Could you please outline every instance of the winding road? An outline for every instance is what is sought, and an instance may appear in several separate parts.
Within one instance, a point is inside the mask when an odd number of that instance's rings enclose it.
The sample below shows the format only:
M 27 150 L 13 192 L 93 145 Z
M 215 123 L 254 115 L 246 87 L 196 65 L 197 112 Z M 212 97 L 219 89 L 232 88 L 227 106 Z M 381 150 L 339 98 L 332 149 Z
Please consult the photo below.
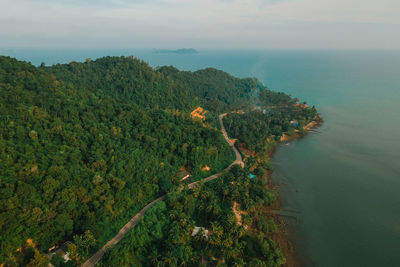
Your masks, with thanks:
M 148 204 L 133 217 L 132 217 L 130 221 L 122 227 L 117 235 L 115 236 L 85 262 L 80 267 L 91 267 L 95 265 L 101 258 L 104 254 L 106 250 L 114 246 L 139 222 L 140 218 L 144 215 L 146 211 L 157 203 L 165 198 L 165 195 L 154 200 Z M 233 166 L 238 164 L 242 167 L 244 167 L 244 163 L 242 159 L 241 155 L 234 145 L 234 144 L 229 138 L 223 124 L 223 118 L 228 114 L 226 113 L 219 115 L 219 120 L 221 128 L 221 131 L 225 139 L 234 152 L 236 157 L 235 161 L 230 164 L 227 168 L 220 172 L 210 176 L 198 181 L 188 184 L 188 187 L 191 188 L 195 187 L 200 181 L 208 181 L 213 180 L 219 177 L 230 170 Z

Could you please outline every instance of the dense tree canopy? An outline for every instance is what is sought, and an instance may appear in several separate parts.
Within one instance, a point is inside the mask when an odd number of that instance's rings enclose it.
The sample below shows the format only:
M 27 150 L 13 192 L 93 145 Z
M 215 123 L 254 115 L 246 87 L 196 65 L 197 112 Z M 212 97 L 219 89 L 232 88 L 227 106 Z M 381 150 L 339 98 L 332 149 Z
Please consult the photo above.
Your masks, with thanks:
M 284 257 L 273 241 L 265 236 L 261 235 L 254 236 L 246 233 L 246 228 L 251 224 L 251 220 L 247 219 L 242 226 L 238 224 L 232 209 L 233 201 L 238 202 L 244 209 L 250 209 L 258 205 L 268 205 L 274 201 L 274 195 L 264 188 L 262 180 L 249 180 L 249 169 L 243 169 L 236 165 L 230 172 L 218 179 L 190 190 L 172 192 L 168 194 L 165 202 L 159 203 L 150 210 L 133 230 L 114 248 L 108 251 L 101 263 L 104 266 L 199 266 L 221 264 L 228 266 L 242 265 L 255 266 L 254 262 L 259 262 L 258 266 L 280 266 L 284 261 Z M 195 226 L 205 228 L 193 236 L 193 230 Z
M 231 263 L 258 261 L 270 261 L 276 266 L 282 259 L 271 241 L 262 237 L 254 239 L 233 222 L 231 211 L 232 201 L 236 201 L 245 207 L 251 207 L 256 203 L 270 203 L 273 197 L 259 185 L 250 183 L 246 171 L 236 170 L 220 180 L 193 190 L 176 191 L 181 183 L 177 173 L 184 167 L 197 179 L 221 170 L 232 162 L 234 155 L 218 130 L 218 113 L 244 108 L 248 110 L 259 100 L 262 106 L 293 106 L 294 100 L 283 94 L 275 95 L 255 79 L 240 79 L 218 70 L 208 69 L 191 72 L 180 71 L 172 67 L 162 67 L 155 70 L 144 62 L 132 57 L 107 57 L 82 63 L 74 62 L 39 68 L 12 58 L 0 56 L 0 265 L 4 262 L 11 266 L 46 265 L 48 261 L 44 255 L 50 247 L 59 245 L 66 241 L 72 241 L 74 263 L 78 263 L 113 236 L 128 219 L 144 206 L 158 196 L 169 192 L 166 202 L 157 205 L 123 242 L 120 249 L 109 252 L 104 262 L 131 265 L 174 264 L 189 265 L 205 256 L 207 261 L 224 260 Z M 267 111 L 228 116 L 226 120 L 230 134 L 239 138 L 252 148 L 261 143 L 260 139 L 273 135 L 278 136 L 291 127 L 288 121 L 293 118 L 306 123 L 316 111 L 296 111 L 288 115 L 287 110 L 262 107 Z M 190 230 L 198 224 L 213 230 L 208 243 L 200 238 L 192 239 Z M 190 112 L 200 105 L 208 111 L 204 121 L 191 119 Z M 244 247 L 260 246 L 252 255 L 244 256 Z M 211 170 L 205 171 L 203 166 L 209 166 Z M 261 92 L 260 100 L 254 99 Z
M 99 78 L 109 79 L 99 70 L 103 68 L 116 74 L 112 78 L 122 80 L 125 74 L 132 78 L 133 88 L 113 94 L 119 88 L 114 80 L 109 83 L 110 87 L 102 82 L 90 84 L 84 79 L 78 81 L 66 71 L 62 82 L 46 72 L 60 72 L 59 65 L 50 70 L 39 69 L 29 64 L 4 57 L 0 57 L 0 195 L 1 259 L 10 258 L 15 250 L 24 245 L 26 239 L 31 238 L 42 251 L 65 240 L 72 240 L 75 234 L 91 230 L 101 244 L 123 224 L 127 218 L 155 197 L 170 190 L 180 167 L 185 166 L 192 174 L 203 175 L 201 167 L 207 165 L 214 171 L 220 170 L 229 164 L 233 156 L 218 130 L 212 125 L 205 127 L 200 123 L 192 120 L 186 111 L 191 104 L 184 99 L 168 101 L 165 96 L 175 97 L 175 93 L 164 91 L 164 87 L 157 88 L 147 83 L 147 78 L 140 78 L 138 69 L 142 68 L 148 75 L 163 76 L 138 60 L 126 58 L 108 58 L 93 63 L 98 69 L 89 70 Z M 132 66 L 132 73 L 123 71 L 108 64 Z M 78 69 L 82 68 L 90 78 L 87 63 L 76 63 Z M 173 84 L 168 78 L 159 78 L 167 84 Z M 94 90 L 100 84 L 105 87 Z

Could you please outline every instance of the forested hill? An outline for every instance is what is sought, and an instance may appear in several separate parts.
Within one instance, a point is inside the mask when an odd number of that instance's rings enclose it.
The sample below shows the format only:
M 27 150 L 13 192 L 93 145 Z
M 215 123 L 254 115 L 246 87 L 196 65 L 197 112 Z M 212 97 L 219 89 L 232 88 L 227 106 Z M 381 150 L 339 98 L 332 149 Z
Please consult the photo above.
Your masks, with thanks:
M 225 168 L 234 160 L 234 154 L 218 130 L 218 114 L 243 108 L 253 111 L 242 114 L 231 114 L 226 117 L 228 133 L 250 148 L 260 147 L 266 140 L 278 140 L 284 131 L 295 131 L 316 117 L 315 108 L 304 107 L 286 95 L 268 90 L 255 79 L 239 79 L 221 71 L 210 68 L 194 72 L 180 71 L 173 67 L 161 67 L 154 70 L 147 63 L 132 57 L 106 57 L 91 61 L 36 67 L 9 57 L 0 57 L 0 266 L 47 266 L 48 260 L 45 255 L 50 248 L 72 240 L 71 256 L 76 264 L 81 262 L 118 232 L 129 219 L 147 204 L 165 193 L 178 191 L 182 184 L 178 173 L 182 170 L 190 171 L 193 180 L 208 176 Z M 264 188 L 262 180 L 249 184 L 249 169 L 245 169 L 234 178 L 243 180 L 242 192 L 256 192 L 250 200 L 250 193 L 235 193 L 236 198 L 227 198 L 224 190 L 219 201 L 210 202 L 206 196 L 199 203 L 200 208 L 206 203 L 222 203 L 224 212 L 217 213 L 227 215 L 232 224 L 232 199 L 245 203 L 271 203 L 272 196 Z M 217 220 L 221 224 L 228 220 L 223 216 L 215 216 L 217 207 L 207 210 L 207 216 L 195 213 L 193 198 L 190 210 L 184 217 L 182 231 L 190 238 L 192 223 L 186 225 L 187 220 L 203 217 Z M 264 249 L 257 254 L 260 259 L 268 258 L 276 263 L 282 261 L 274 244 L 261 237 Z M 223 246 L 226 250 L 220 260 L 232 254 L 230 245 L 218 239 L 210 257 L 215 258 Z M 190 112 L 199 106 L 206 110 L 204 120 L 193 119 Z M 253 244 L 245 238 L 235 243 L 245 255 L 243 243 Z M 225 223 L 226 236 L 232 239 L 232 226 Z M 170 202 L 172 215 L 183 204 Z M 254 96 L 258 96 L 259 109 L 254 109 Z M 205 252 L 199 249 L 196 260 Z M 126 257 L 113 254 L 116 260 Z M 178 240 L 181 233 L 170 238 Z M 177 248 L 175 240 L 170 247 Z M 174 254 L 177 262 L 182 260 Z M 211 224 L 209 219 L 202 224 Z M 229 180 L 227 185 L 235 185 Z M 179 252 L 182 257 L 188 254 Z M 296 120 L 296 126 L 290 120 Z M 115 261 L 111 256 L 107 260 Z
M 134 57 L 104 57 L 94 61 L 88 60 L 84 63 L 73 62 L 69 64 L 59 64 L 49 67 L 41 68 L 50 74 L 57 76 L 58 80 L 71 84 L 76 88 L 87 90 L 112 97 L 117 100 L 132 102 L 142 107 L 174 108 L 189 111 L 200 105 L 208 110 L 222 112 L 245 106 L 250 100 L 251 92 L 256 91 L 260 86 L 255 79 L 240 79 L 232 76 L 222 71 L 210 68 L 194 72 L 186 71 L 181 71 L 171 66 L 166 66 L 154 70 L 146 63 Z
M 0 262 L 23 266 L 29 263 L 42 260 L 41 255 L 51 247 L 68 240 L 73 240 L 73 236 L 89 230 L 97 240 L 97 244 L 102 244 L 124 224 L 129 217 L 155 198 L 177 186 L 177 173 L 183 166 L 197 178 L 219 171 L 228 165 L 233 160 L 233 154 L 214 124 L 217 114 L 213 112 L 238 107 L 237 97 L 242 96 L 241 106 L 246 103 L 253 84 L 251 80 L 242 80 L 212 69 L 190 73 L 167 67 L 155 71 L 147 64 L 135 58 L 123 57 L 108 57 L 86 62 L 38 68 L 28 63 L 1 56 L 0 63 Z M 202 104 L 209 110 L 205 124 L 193 120 L 189 114 L 192 109 Z M 209 166 L 211 171 L 202 171 L 203 166 Z
M 189 89 L 194 97 L 199 100 L 202 105 L 207 109 L 220 113 L 224 111 L 230 111 L 244 107 L 252 103 L 252 97 L 258 93 L 261 89 L 266 89 L 256 78 L 249 78 L 241 79 L 234 77 L 223 71 L 211 68 L 195 71 L 197 72 L 181 71 L 171 66 L 165 66 L 158 69 L 157 71 L 166 75 L 176 81 L 185 88 Z

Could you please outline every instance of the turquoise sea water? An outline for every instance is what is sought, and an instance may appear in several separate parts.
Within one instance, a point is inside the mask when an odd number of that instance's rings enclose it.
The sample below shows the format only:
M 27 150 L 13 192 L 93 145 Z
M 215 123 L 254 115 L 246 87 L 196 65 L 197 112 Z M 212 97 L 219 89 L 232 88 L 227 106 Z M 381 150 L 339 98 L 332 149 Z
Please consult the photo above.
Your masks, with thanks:
M 253 76 L 258 78 L 272 89 L 288 93 L 316 106 L 326 123 L 305 138 L 291 142 L 288 146 L 280 145 L 275 154 L 273 180 L 281 186 L 284 208 L 298 211 L 299 223 L 295 225 L 294 235 L 298 252 L 303 255 L 308 266 L 400 266 L 400 52 L 368 51 L 235 51 L 202 51 L 194 55 L 155 54 L 150 51 L 137 50 L 51 50 L 18 49 L 1 53 L 37 64 L 43 62 L 47 64 L 62 63 L 109 55 L 135 55 L 154 65 L 173 65 L 181 69 L 192 70 L 207 67 L 215 67 L 241 77 Z

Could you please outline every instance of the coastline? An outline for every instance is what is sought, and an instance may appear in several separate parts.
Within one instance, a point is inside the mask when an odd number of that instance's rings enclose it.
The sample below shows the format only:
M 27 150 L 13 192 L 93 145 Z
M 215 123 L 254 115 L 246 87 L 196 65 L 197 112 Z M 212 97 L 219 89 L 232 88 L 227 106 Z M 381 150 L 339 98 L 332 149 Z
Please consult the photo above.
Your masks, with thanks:
M 272 238 L 278 245 L 282 251 L 286 259 L 285 267 L 291 267 L 306 266 L 305 260 L 296 248 L 295 246 L 293 234 L 293 225 L 299 221 L 299 218 L 289 214 L 293 212 L 283 210 L 281 195 L 279 191 L 279 186 L 272 183 L 271 178 L 272 170 L 267 174 L 268 183 L 271 189 L 273 189 L 277 197 L 277 201 L 271 207 L 271 212 L 274 219 L 278 226 L 278 232 L 274 239 Z M 304 126 L 304 132 L 302 133 L 298 132 L 298 131 L 291 135 L 286 135 L 286 139 L 277 143 L 273 148 L 270 155 L 269 153 L 268 155 L 271 160 L 276 149 L 277 145 L 281 144 L 285 144 L 291 141 L 303 138 L 309 134 L 309 131 L 322 125 L 324 120 L 317 114 L 316 119 Z
M 268 170 L 262 178 L 266 180 L 266 183 L 269 189 L 273 191 L 276 197 L 276 201 L 270 206 L 262 207 L 265 219 L 273 219 L 277 226 L 277 231 L 274 233 L 268 233 L 271 239 L 275 242 L 282 252 L 287 262 L 282 266 L 289 267 L 305 266 L 305 260 L 297 250 L 294 244 L 293 231 L 293 224 L 298 222 L 299 219 L 290 212 L 283 209 L 281 195 L 279 191 L 279 185 L 273 184 L 271 180 L 271 177 L 273 170 Z M 291 141 L 302 138 L 308 135 L 309 131 L 322 125 L 324 120 L 317 114 L 315 119 L 303 127 L 304 132 L 296 131 L 290 135 L 286 133 L 283 134 L 281 139 L 268 149 L 267 153 L 267 157 L 269 160 L 273 157 L 278 145 L 288 143 Z M 241 153 L 245 155 L 250 152 L 254 155 L 255 153 L 248 150 L 244 151 L 240 149 Z

